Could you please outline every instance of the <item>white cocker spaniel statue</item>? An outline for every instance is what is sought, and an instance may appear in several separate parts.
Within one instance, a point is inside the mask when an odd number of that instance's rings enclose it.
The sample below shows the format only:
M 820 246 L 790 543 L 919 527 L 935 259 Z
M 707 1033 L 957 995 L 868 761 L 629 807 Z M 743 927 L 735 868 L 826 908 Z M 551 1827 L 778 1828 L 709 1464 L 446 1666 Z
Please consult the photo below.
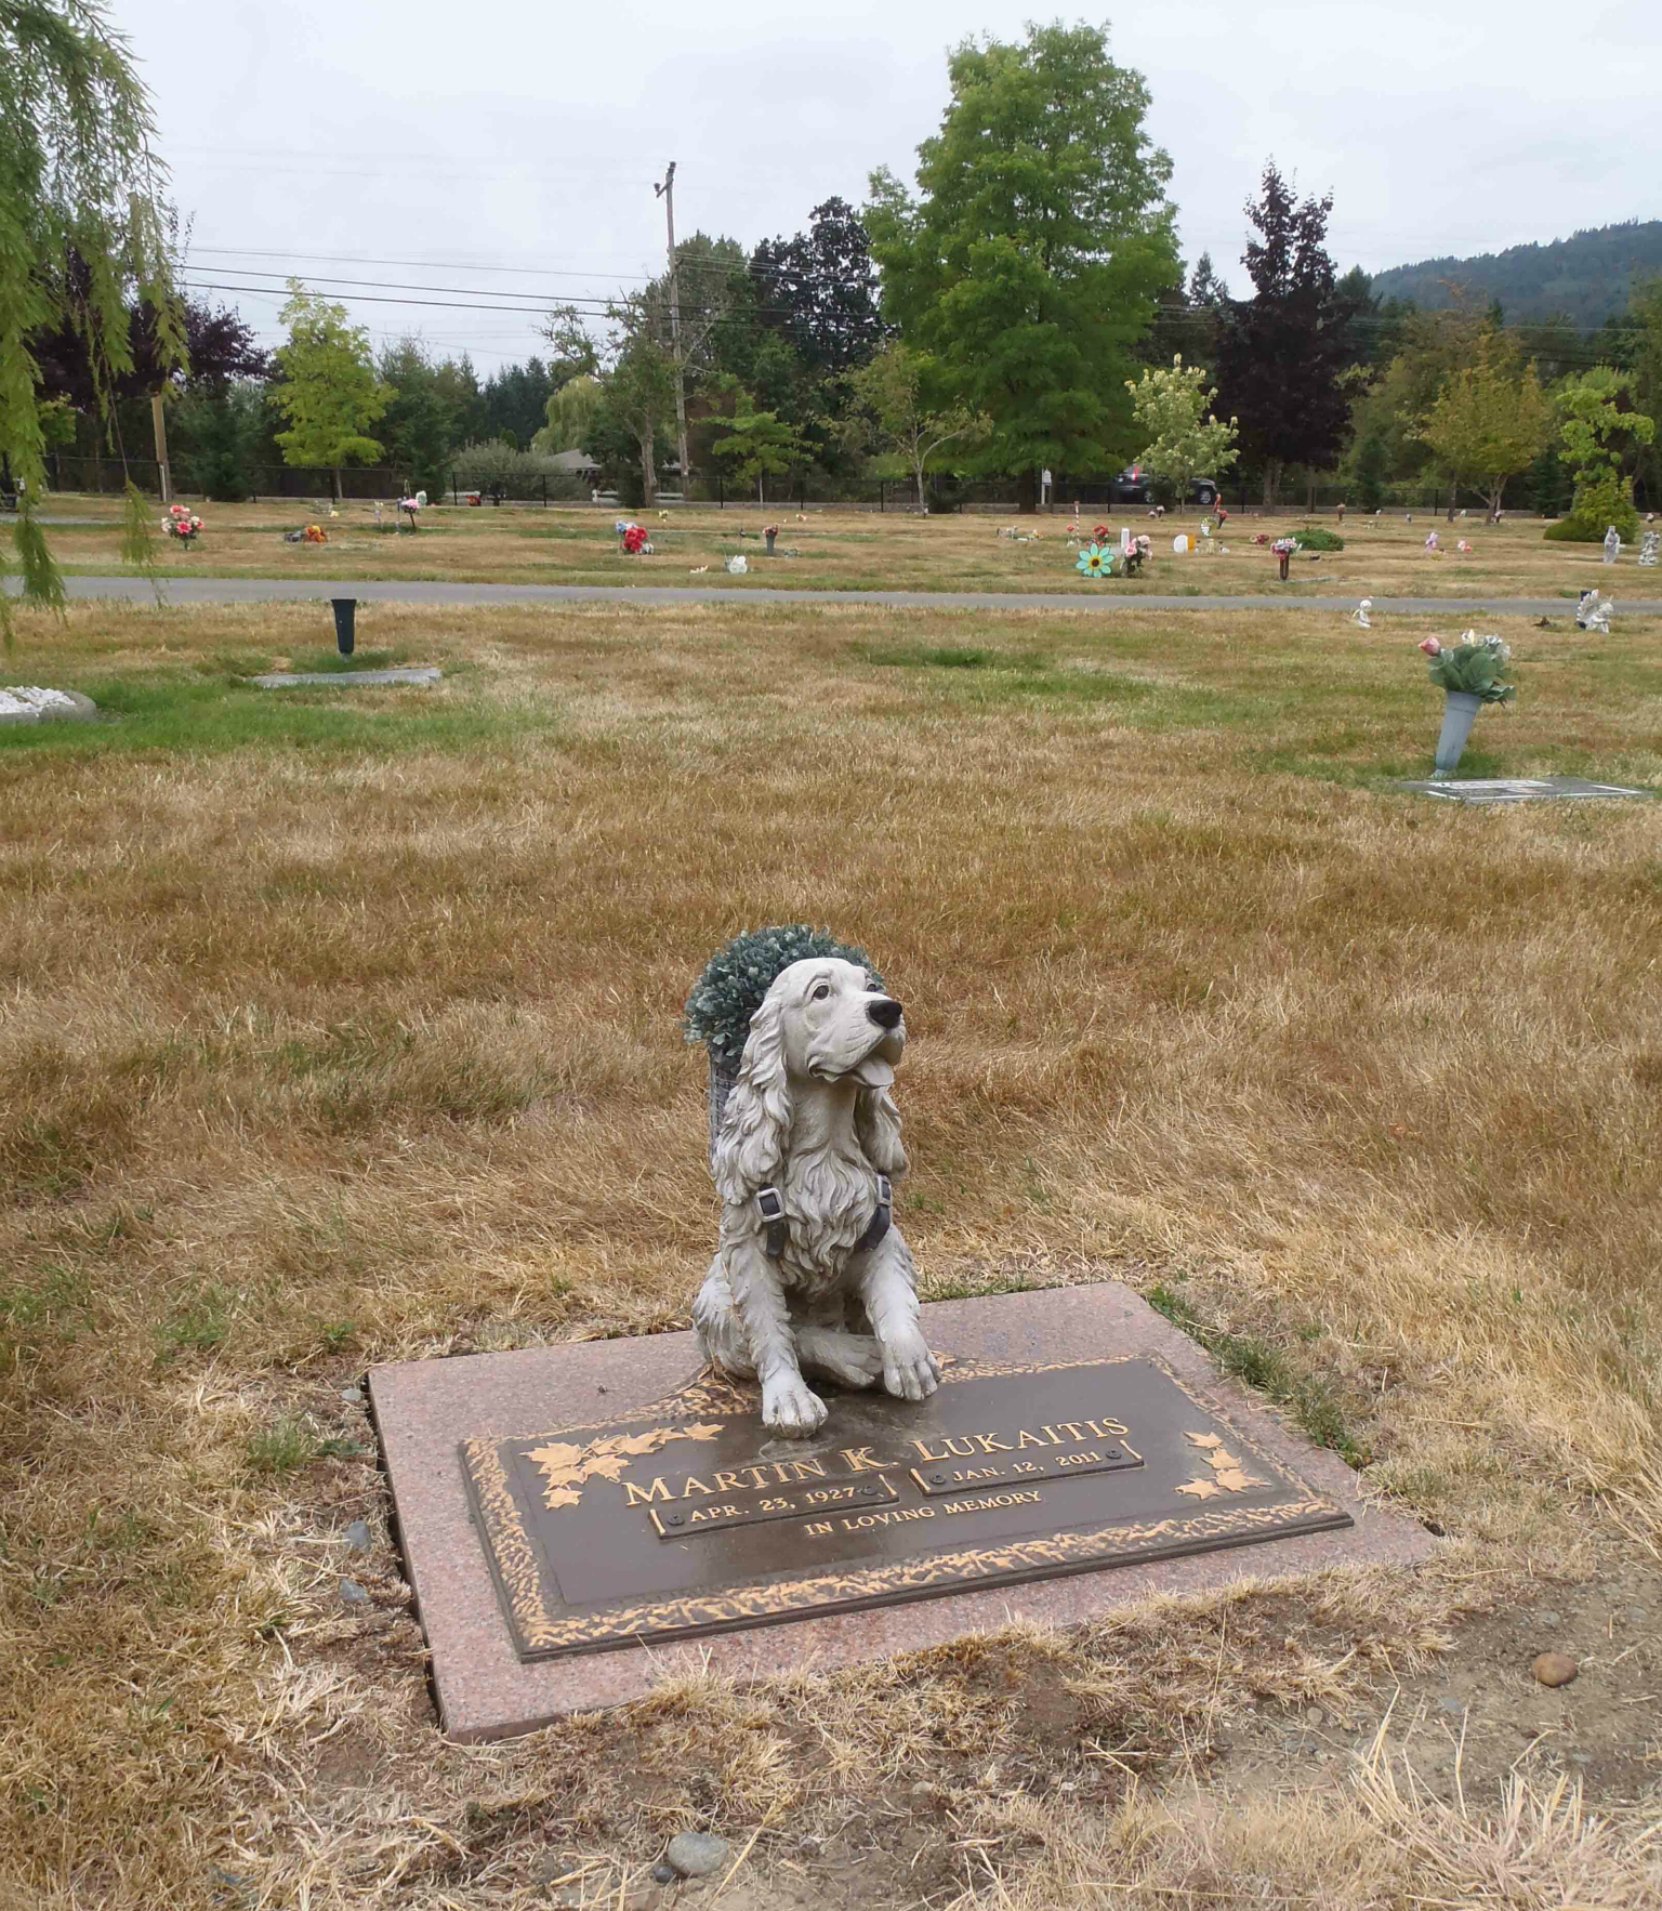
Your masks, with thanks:
M 891 1084 L 906 1038 L 901 1004 L 877 989 L 863 967 L 838 957 L 796 960 L 778 973 L 753 1018 L 714 1146 L 712 1170 L 723 1205 L 719 1248 L 695 1304 L 693 1318 L 707 1360 L 730 1377 L 760 1382 L 764 1426 L 781 1436 L 811 1437 L 826 1420 L 828 1408 L 803 1377 L 815 1373 L 851 1389 L 881 1384 L 894 1396 L 917 1402 L 935 1391 L 941 1371 L 921 1332 L 912 1258 L 892 1215 L 891 1184 L 907 1166 Z

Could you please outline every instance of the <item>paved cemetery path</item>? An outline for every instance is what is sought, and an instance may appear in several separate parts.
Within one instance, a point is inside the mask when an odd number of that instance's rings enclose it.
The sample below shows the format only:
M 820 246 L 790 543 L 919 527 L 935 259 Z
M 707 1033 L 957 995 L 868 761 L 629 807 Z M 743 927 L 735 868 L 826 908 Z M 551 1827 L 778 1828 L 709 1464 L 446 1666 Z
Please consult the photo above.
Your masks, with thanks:
M 1354 610 L 1357 596 L 1269 595 L 1123 595 L 1107 590 L 1076 594 L 1046 593 L 786 589 L 772 587 L 547 585 L 416 581 L 341 582 L 243 577 L 167 577 L 160 586 L 164 604 L 242 604 L 301 601 L 322 602 L 334 597 L 450 607 L 585 602 L 648 606 L 711 604 L 776 606 L 853 604 L 905 609 L 1050 610 L 1094 612 L 1311 609 L 1330 613 Z M 1374 614 L 1569 615 L 1575 606 L 1572 597 L 1375 597 L 1371 600 Z M 64 581 L 70 598 L 155 602 L 154 592 L 143 577 L 67 576 Z M 1662 615 L 1662 600 L 1617 597 L 1618 614 Z M 16 593 L 17 581 L 7 578 L 3 587 Z

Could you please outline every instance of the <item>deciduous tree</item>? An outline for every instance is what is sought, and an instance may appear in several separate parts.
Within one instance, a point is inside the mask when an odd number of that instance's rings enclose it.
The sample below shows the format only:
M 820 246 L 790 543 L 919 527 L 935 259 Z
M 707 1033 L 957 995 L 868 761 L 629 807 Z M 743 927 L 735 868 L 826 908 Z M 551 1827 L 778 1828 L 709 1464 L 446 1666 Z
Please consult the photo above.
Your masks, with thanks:
M 865 222 L 883 279 L 883 311 L 939 368 L 947 401 L 990 420 L 980 468 L 1019 476 L 1023 510 L 1034 508 L 1040 466 L 1089 473 L 1128 452 L 1132 420 L 1123 381 L 1136 369 L 1132 349 L 1151 323 L 1158 293 L 1181 276 L 1166 188 L 1171 162 L 1146 136 L 1148 93 L 1142 78 L 1109 57 L 1106 28 L 1032 25 L 1021 44 L 965 42 L 949 58 L 951 98 L 939 132 L 920 146 L 916 200 L 885 170 L 874 174 Z
M 1603 535 L 1603 526 L 1613 523 L 1624 538 L 1633 538 L 1638 526 L 1632 499 L 1631 463 L 1657 438 L 1657 427 L 1649 415 L 1633 406 L 1634 375 L 1603 364 L 1560 383 L 1556 394 L 1562 459 L 1574 474 L 1575 494 L 1569 518 L 1556 530 L 1574 540 Z
M 807 449 L 801 434 L 773 412 L 742 406 L 729 423 L 728 435 L 715 439 L 712 449 L 727 464 L 742 483 L 756 482 L 758 501 L 765 503 L 765 483 L 768 476 L 783 475 L 803 463 Z
M 1519 367 L 1515 347 L 1493 328 L 1484 333 L 1473 362 L 1456 369 L 1445 381 L 1418 431 L 1452 481 L 1473 484 L 1483 490 L 1490 518 L 1499 518 L 1507 480 L 1529 468 L 1549 443 L 1554 412 L 1533 364 Z
M 657 449 L 659 437 L 674 417 L 675 399 L 674 364 L 666 345 L 658 336 L 648 301 L 638 295 L 613 307 L 612 361 L 604 379 L 603 402 L 596 423 L 603 428 L 610 421 L 634 444 L 639 459 L 643 505 L 654 505 L 657 494 Z
M 290 280 L 290 297 L 280 314 L 290 336 L 275 354 L 283 379 L 273 392 L 273 402 L 287 421 L 287 427 L 275 439 L 290 466 L 329 468 L 337 501 L 341 496 L 341 467 L 348 462 L 368 462 L 382 455 L 382 442 L 367 435 L 383 415 L 395 394 L 376 374 L 366 329 L 350 325 L 346 308 L 308 292 L 299 280 Z
M 899 341 L 891 341 L 871 361 L 850 376 L 854 429 L 899 461 L 914 481 L 917 506 L 923 509 L 925 475 L 949 444 L 969 451 L 987 435 L 989 420 L 961 406 L 932 407 L 927 389 L 936 371 L 930 361 Z
M 553 455 L 570 450 L 591 450 L 588 440 L 598 412 L 604 401 L 604 391 L 599 379 L 593 376 L 577 376 L 558 388 L 547 401 L 545 426 L 536 435 L 533 448 Z
M 1176 487 L 1179 500 L 1186 498 L 1191 479 L 1220 471 L 1236 462 L 1237 421 L 1219 421 L 1210 409 L 1218 393 L 1207 382 L 1207 373 L 1201 367 L 1185 367 L 1179 354 L 1168 368 L 1145 371 L 1139 381 L 1127 381 L 1139 433 L 1144 440 L 1139 461 Z

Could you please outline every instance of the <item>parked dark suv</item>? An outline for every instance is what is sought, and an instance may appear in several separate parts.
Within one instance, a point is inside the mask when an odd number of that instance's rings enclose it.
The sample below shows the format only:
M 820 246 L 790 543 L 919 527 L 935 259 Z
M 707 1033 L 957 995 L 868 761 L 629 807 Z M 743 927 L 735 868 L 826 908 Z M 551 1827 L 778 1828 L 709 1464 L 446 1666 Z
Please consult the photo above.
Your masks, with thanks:
M 1110 484 L 1111 501 L 1118 504 L 1150 504 L 1153 500 L 1154 477 L 1139 466 L 1133 466 L 1117 474 Z M 1218 501 L 1219 488 L 1215 480 L 1197 477 L 1189 483 L 1187 502 L 1209 508 Z

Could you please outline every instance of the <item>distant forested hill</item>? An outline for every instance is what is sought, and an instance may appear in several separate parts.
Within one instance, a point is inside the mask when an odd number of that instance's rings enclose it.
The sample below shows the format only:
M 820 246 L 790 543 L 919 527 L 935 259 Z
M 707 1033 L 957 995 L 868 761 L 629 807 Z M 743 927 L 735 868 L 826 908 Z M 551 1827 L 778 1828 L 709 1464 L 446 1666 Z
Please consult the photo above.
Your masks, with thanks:
M 1389 269 L 1371 279 L 1375 297 L 1408 300 L 1427 310 L 1451 304 L 1451 285 L 1463 285 L 1478 304 L 1498 298 L 1508 322 L 1541 319 L 1562 313 L 1582 326 L 1596 326 L 1625 309 L 1633 278 L 1662 274 L 1662 220 L 1632 222 L 1576 232 L 1572 237 L 1543 244 L 1533 243 L 1464 259 L 1445 257 Z

